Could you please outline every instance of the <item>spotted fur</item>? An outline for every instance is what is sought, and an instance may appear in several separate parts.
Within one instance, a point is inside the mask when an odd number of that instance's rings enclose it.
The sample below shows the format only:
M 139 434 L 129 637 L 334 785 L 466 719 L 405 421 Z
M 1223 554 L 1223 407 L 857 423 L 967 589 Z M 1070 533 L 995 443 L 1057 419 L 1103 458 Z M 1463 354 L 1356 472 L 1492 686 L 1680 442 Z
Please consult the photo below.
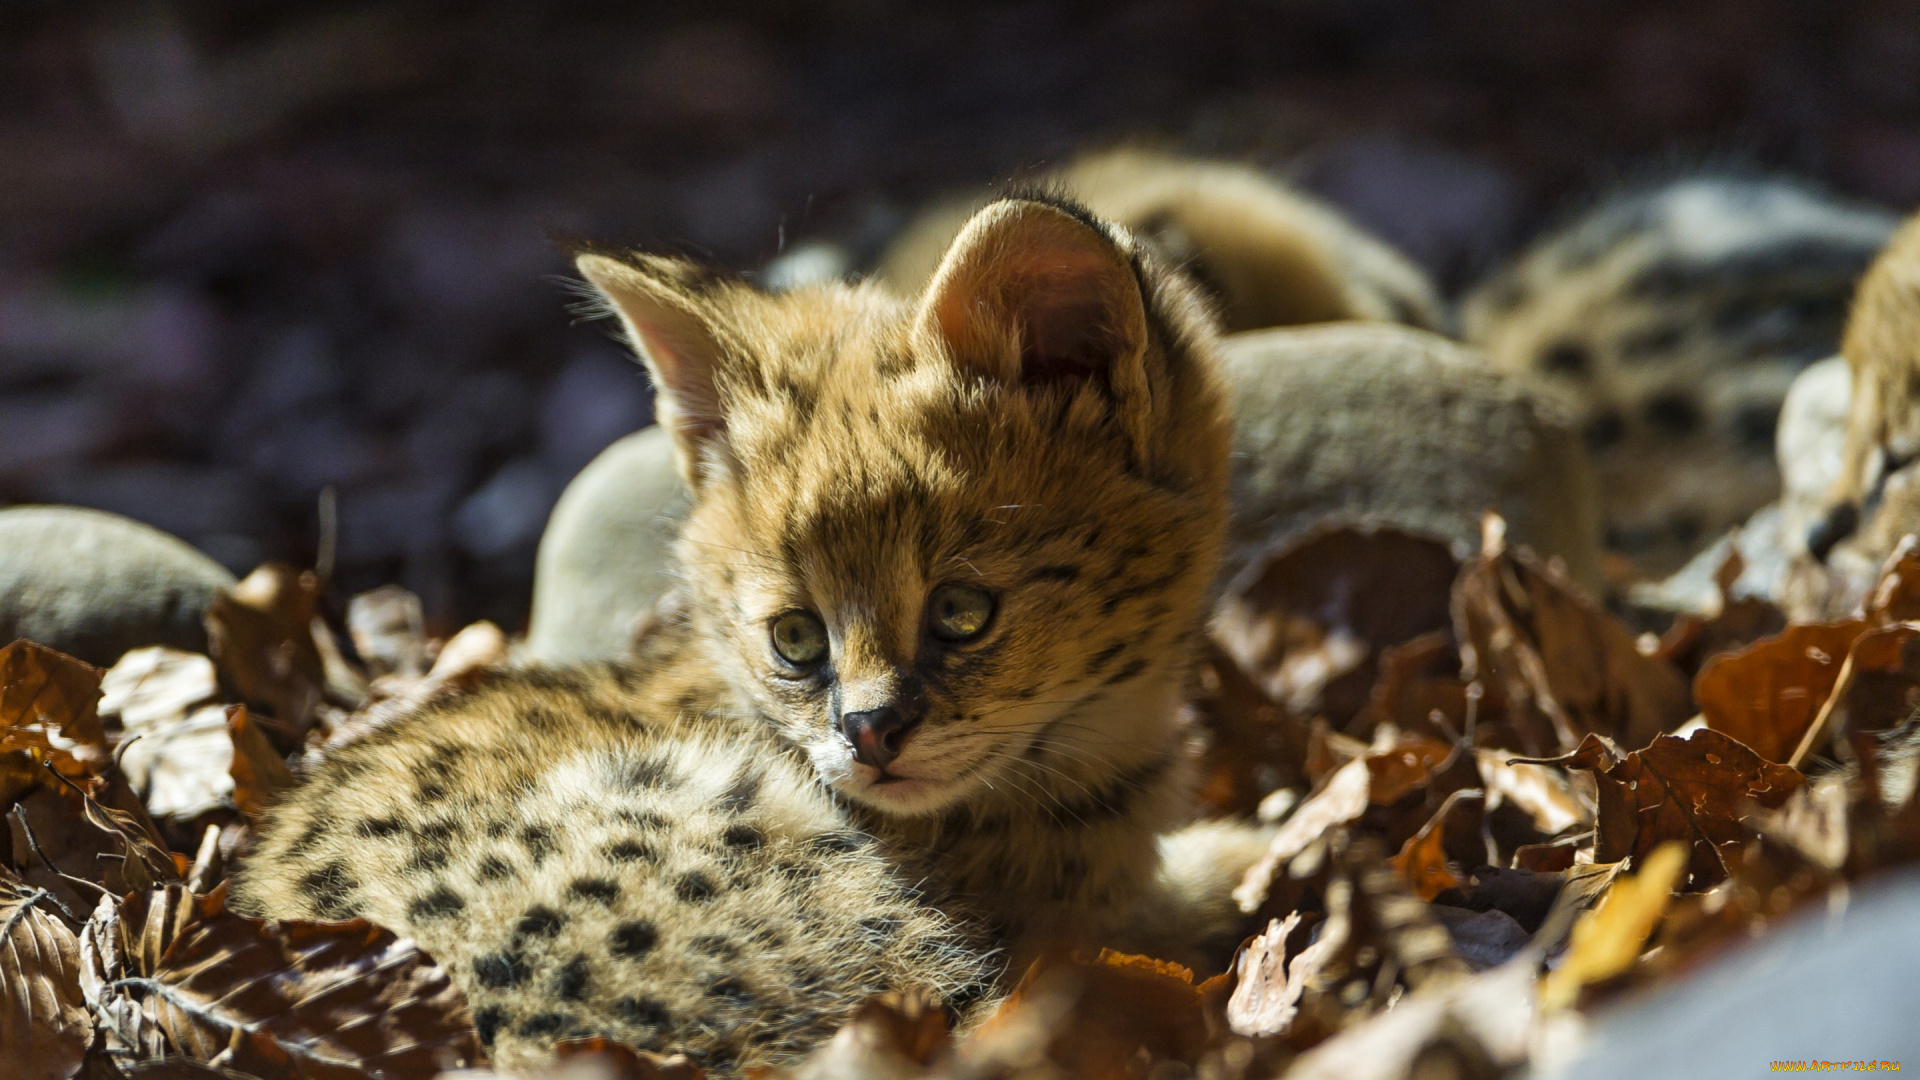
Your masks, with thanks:
M 1255 169 L 1239 164 L 1186 159 L 1137 148 L 1122 148 L 1087 155 L 1043 179 L 1106 218 L 1130 229 L 1165 262 L 1179 268 L 1210 297 L 1227 332 L 1355 319 L 1391 321 L 1430 330 L 1443 330 L 1449 321 L 1436 289 L 1421 270 L 1384 242 L 1360 229 L 1331 207 Z M 881 259 L 878 276 L 900 288 L 916 289 L 925 284 L 977 201 L 954 200 L 930 209 L 900 234 Z
M 1633 556 L 1648 570 L 1667 570 L 1774 498 L 1779 488 L 1773 435 L 1787 388 L 1799 371 L 1835 350 L 1853 283 L 1889 234 L 1894 220 L 1879 211 L 1841 203 L 1787 180 L 1691 177 L 1620 194 L 1539 241 L 1468 297 L 1461 312 L 1464 335 L 1504 368 L 1536 376 L 1581 416 L 1599 477 L 1609 546 Z
M 335 756 L 273 816 L 239 886 L 249 910 L 278 915 L 363 915 L 421 938 L 466 990 L 502 1058 L 526 1057 L 562 1034 L 595 1030 L 651 1048 L 694 1052 L 719 1071 L 790 1057 L 875 989 L 921 984 L 964 1000 L 986 970 L 1056 944 L 1163 945 L 1162 953 L 1233 937 L 1224 879 L 1257 855 L 1245 832 L 1212 825 L 1180 834 L 1189 783 L 1179 705 L 1225 529 L 1228 422 L 1203 302 L 1136 240 L 1071 204 L 1031 197 L 989 205 L 963 230 L 923 294 L 905 300 L 877 285 L 826 285 L 770 296 L 671 259 L 586 254 L 579 265 L 650 368 L 694 505 L 679 543 L 683 614 L 650 637 L 633 670 L 595 675 L 525 671 L 429 709 Z M 956 644 L 931 635 L 928 596 L 953 584 L 987 591 L 995 607 L 980 635 Z M 885 706 L 915 718 L 889 763 L 856 761 L 842 721 Z M 818 618 L 830 643 L 829 658 L 803 671 L 776 654 L 769 630 L 794 611 Z

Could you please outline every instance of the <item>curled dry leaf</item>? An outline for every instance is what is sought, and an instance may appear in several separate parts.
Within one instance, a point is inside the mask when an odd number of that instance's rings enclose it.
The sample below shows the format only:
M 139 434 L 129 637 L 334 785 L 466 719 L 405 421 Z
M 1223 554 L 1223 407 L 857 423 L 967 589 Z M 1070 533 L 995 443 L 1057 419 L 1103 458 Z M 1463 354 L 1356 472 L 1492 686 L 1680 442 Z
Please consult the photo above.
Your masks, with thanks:
M 212 603 L 205 617 L 210 653 L 221 675 L 248 704 L 265 709 L 269 718 L 261 720 L 278 746 L 287 751 L 297 747 L 314 718 L 325 684 L 324 665 L 314 637 L 319 581 L 315 574 L 272 563 L 262 565 Z
M 1628 747 L 1641 747 L 1685 721 L 1692 713 L 1687 682 L 1670 663 L 1642 654 L 1626 625 L 1593 604 L 1565 576 L 1539 564 L 1529 552 L 1495 548 L 1467 566 L 1454 589 L 1453 616 L 1456 634 L 1461 643 L 1463 677 L 1484 682 L 1503 699 L 1514 747 L 1533 757 L 1571 750 L 1586 733 L 1598 733 Z
M 1714 575 L 1718 590 L 1718 608 L 1706 616 L 1682 612 L 1662 636 L 1653 656 L 1671 663 L 1689 678 L 1695 676 L 1709 659 L 1780 632 L 1786 625 L 1785 615 L 1775 605 L 1757 597 L 1733 595 L 1733 587 L 1745 571 L 1745 561 L 1736 545 L 1729 544 L 1726 558 Z
M 1482 792 L 1470 789 L 1457 791 L 1449 795 L 1435 814 L 1422 828 L 1406 841 L 1390 863 L 1402 880 L 1421 900 L 1430 901 L 1446 890 L 1459 887 L 1461 882 L 1449 865 L 1449 839 L 1478 842 L 1483 823 L 1484 796 Z
M 226 707 L 225 718 L 232 749 L 230 766 L 234 803 L 249 821 L 257 820 L 280 794 L 293 786 L 294 778 L 288 765 L 254 724 L 244 706 L 235 705 Z
M 1798 768 L 1837 738 L 1889 730 L 1920 713 L 1920 623 L 1898 623 L 1865 631 L 1853 641 L 1825 703 L 1784 761 Z
M 7 817 L 14 867 L 33 887 L 45 889 L 76 915 L 88 911 L 101 891 L 116 896 L 179 879 L 179 865 L 150 832 L 148 824 L 123 811 L 101 804 L 76 785 L 47 783 L 17 802 Z
M 1797 625 L 1737 652 L 1715 657 L 1702 668 L 1695 681 L 1695 696 L 1708 727 L 1737 739 L 1769 761 L 1786 763 L 1833 691 L 1845 656 L 1869 624 L 1859 619 L 1835 623 Z
M 881 995 L 864 1001 L 833 1038 L 810 1054 L 791 1074 L 800 1080 L 889 1080 L 921 1076 L 946 1063 L 954 1050 L 944 1014 L 924 995 L 910 993 Z M 636 1075 L 635 1080 L 653 1080 L 649 1075 Z
M 194 708 L 213 700 L 218 693 L 218 676 L 211 660 L 202 655 L 159 645 L 130 650 L 101 676 L 99 711 L 101 717 L 116 721 L 124 735 L 156 731 L 184 720 Z
M 994 1048 L 1007 1030 L 1025 1027 L 1037 1016 L 1045 1033 L 1046 1055 L 1057 1068 L 1080 1080 L 1116 1080 L 1135 1075 L 1137 1061 L 1193 1063 L 1207 1043 L 1207 1028 L 1202 1009 L 1203 998 L 1188 969 L 1175 964 L 1103 949 L 1096 957 L 1049 958 L 1034 962 L 1013 992 L 966 1047 Z
M 1476 765 L 1488 798 L 1488 812 L 1495 810 L 1503 803 L 1509 803 L 1530 815 L 1535 829 L 1549 837 L 1591 824 L 1591 812 L 1572 793 L 1563 773 L 1545 766 L 1512 760 L 1512 754 L 1497 750 L 1476 751 Z
M 1304 969 L 1292 978 L 1286 968 L 1290 957 L 1296 957 L 1302 952 L 1298 944 L 1290 949 L 1289 942 L 1301 925 L 1302 913 L 1295 911 L 1283 919 L 1271 919 L 1266 930 L 1248 941 L 1235 960 L 1236 985 L 1227 1003 L 1226 1015 L 1230 1031 L 1243 1036 L 1269 1036 L 1286 1032 L 1297 1012 L 1306 973 Z
M 371 677 L 393 676 L 404 678 L 419 678 L 428 670 L 428 646 L 423 605 L 414 593 L 398 585 L 386 585 L 351 597 L 347 614 L 347 627 L 355 649 Z
M 93 1024 L 79 982 L 79 942 L 71 928 L 41 906 L 47 895 L 0 868 L 0 1080 L 67 1080 L 78 1072 L 93 1038 Z
M 1889 559 L 1878 583 L 1866 601 L 1865 608 L 1868 621 L 1877 625 L 1920 620 L 1920 547 L 1910 535 L 1903 540 Z
M 114 1030 L 140 1036 L 127 1051 L 147 1055 L 155 1045 L 197 1061 L 209 1061 L 237 1042 L 257 1061 L 286 1061 L 282 1071 L 262 1074 L 263 1080 L 363 1080 L 371 1076 L 425 1076 L 481 1060 L 467 1006 L 442 969 L 410 942 L 359 920 L 341 923 L 261 922 L 226 910 L 224 888 L 194 902 L 192 922 L 176 936 L 144 978 L 116 977 L 107 961 L 97 1009 L 124 1018 Z M 105 933 L 95 932 L 96 947 L 106 959 Z
M 1410 1077 L 1492 1077 L 1502 1075 L 1526 1061 L 1537 1017 L 1535 986 L 1536 957 L 1526 952 L 1506 963 L 1481 974 L 1415 991 L 1388 1011 L 1345 1029 L 1301 1056 L 1287 1073 L 1288 1080 L 1403 1080 Z
M 1591 772 L 1596 778 L 1599 800 L 1595 861 L 1610 862 L 1631 857 L 1638 864 L 1664 843 L 1677 841 L 1690 847 L 1689 874 L 1684 880 L 1690 890 L 1707 889 L 1727 877 L 1723 851 L 1748 839 L 1752 830 L 1742 822 L 1755 805 L 1776 810 L 1805 783 L 1801 773 L 1788 767 L 1766 762 L 1746 746 L 1719 732 L 1703 728 L 1686 739 L 1662 735 L 1644 749 L 1619 757 L 1596 736 L 1589 736 L 1575 752 L 1552 763 Z
M 120 981 L 149 979 L 167 950 L 196 917 L 194 897 L 183 886 L 173 885 L 160 889 L 136 890 L 117 903 L 112 896 L 101 896 L 80 937 L 81 984 L 99 1022 L 105 1049 L 117 1058 L 129 1060 L 154 1059 L 168 1054 L 170 1046 L 163 1029 L 134 999 L 121 991 Z
M 1657 847 L 1639 862 L 1638 873 L 1615 880 L 1597 907 L 1580 916 L 1573 926 L 1569 948 L 1563 962 L 1545 978 L 1541 991 L 1542 1008 L 1552 1010 L 1569 1007 L 1578 1001 L 1582 988 L 1624 973 L 1638 960 L 1642 947 L 1671 902 L 1675 887 L 1683 880 L 1690 857 L 1682 842 L 1668 842 Z
M 1298 714 L 1323 714 L 1342 726 L 1367 704 L 1382 649 L 1448 626 L 1450 589 L 1459 569 L 1458 561 L 1445 542 L 1385 527 L 1333 527 L 1315 531 L 1264 556 L 1238 578 L 1216 611 L 1214 631 L 1219 641 L 1275 701 Z
M 40 754 L 65 776 L 99 776 L 111 762 L 106 735 L 97 712 L 102 670 L 37 643 L 19 640 L 0 649 L 0 752 L 26 750 Z

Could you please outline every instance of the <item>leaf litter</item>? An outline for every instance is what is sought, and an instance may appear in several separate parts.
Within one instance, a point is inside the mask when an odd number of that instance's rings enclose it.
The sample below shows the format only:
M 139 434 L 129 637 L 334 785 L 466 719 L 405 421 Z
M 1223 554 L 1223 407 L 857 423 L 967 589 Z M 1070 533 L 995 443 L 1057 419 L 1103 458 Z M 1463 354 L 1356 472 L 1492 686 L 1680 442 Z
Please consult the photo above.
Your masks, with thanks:
M 1041 958 L 985 1021 L 955 1033 L 941 1009 L 911 994 L 874 997 L 811 1056 L 755 1080 L 915 1080 L 1498 1076 L 1580 1036 L 1585 1016 L 1747 943 L 1796 913 L 1835 903 L 1853 883 L 1920 861 L 1920 554 L 1903 548 L 1855 620 L 1788 627 L 1771 608 L 1727 594 L 1739 567 L 1723 567 L 1721 610 L 1679 620 L 1658 640 L 1640 637 L 1552 566 L 1506 544 L 1496 518 L 1477 556 L 1396 530 L 1329 528 L 1268 554 L 1225 593 L 1190 701 L 1202 817 L 1263 821 L 1272 830 L 1265 855 L 1232 890 L 1249 935 L 1222 971 L 1202 971 L 1109 950 Z M 368 923 L 263 923 L 226 910 L 223 882 L 261 813 L 317 759 L 507 659 L 508 641 L 496 626 L 476 623 L 443 644 L 428 638 L 418 600 L 394 586 L 350 599 L 342 627 L 329 626 L 316 576 L 270 565 L 245 579 L 209 613 L 210 655 L 137 648 L 105 672 L 26 641 L 0 653 L 0 1043 L 0 1080 L 491 1078 L 465 1004 L 444 970 L 412 944 Z M 524 1080 L 700 1080 L 694 1064 L 593 1039 L 569 1041 Z

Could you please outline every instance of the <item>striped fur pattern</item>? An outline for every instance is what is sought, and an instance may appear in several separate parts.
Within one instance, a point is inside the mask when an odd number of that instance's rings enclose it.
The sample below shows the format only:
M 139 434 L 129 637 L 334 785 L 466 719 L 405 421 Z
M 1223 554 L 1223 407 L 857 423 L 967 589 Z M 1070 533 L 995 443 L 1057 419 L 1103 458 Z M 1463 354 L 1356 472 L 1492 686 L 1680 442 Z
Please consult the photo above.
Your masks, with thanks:
M 792 1056 L 872 989 L 920 984 L 967 1002 L 992 949 L 1004 963 L 1057 944 L 1164 945 L 1170 950 L 1235 938 L 1224 882 L 1258 855 L 1253 837 L 1211 825 L 1176 835 L 1189 798 L 1180 703 L 1224 535 L 1229 429 L 1204 302 L 1131 236 L 1069 204 L 1038 196 L 992 203 L 967 224 L 923 292 L 906 300 L 877 285 L 825 284 L 770 296 L 672 259 L 584 254 L 579 265 L 649 368 L 695 504 L 679 545 L 684 613 L 625 675 L 505 674 L 480 693 L 432 707 L 333 759 L 275 815 L 239 889 L 250 911 L 284 915 L 361 913 L 428 942 L 476 1004 L 502 1057 L 526 1058 L 564 1031 L 597 1030 L 653 1048 L 694 1052 L 718 1072 Z M 908 721 L 884 761 L 856 756 L 852 724 L 883 713 Z M 958 589 L 991 605 L 961 639 L 938 628 L 939 597 Z M 644 964 L 622 966 L 621 927 L 643 917 L 655 928 Z M 818 628 L 805 664 L 779 634 L 795 626 Z M 567 918 L 550 936 L 531 904 Z
M 1697 176 L 1620 194 L 1539 241 L 1467 298 L 1461 315 L 1464 335 L 1504 368 L 1533 375 L 1562 396 L 1583 418 L 1600 480 L 1609 546 L 1633 556 L 1648 570 L 1668 569 L 1775 497 L 1780 483 L 1773 453 L 1774 431 L 1787 387 L 1800 370 L 1835 350 L 1853 285 L 1895 224 L 1884 212 L 1839 202 L 1788 180 Z

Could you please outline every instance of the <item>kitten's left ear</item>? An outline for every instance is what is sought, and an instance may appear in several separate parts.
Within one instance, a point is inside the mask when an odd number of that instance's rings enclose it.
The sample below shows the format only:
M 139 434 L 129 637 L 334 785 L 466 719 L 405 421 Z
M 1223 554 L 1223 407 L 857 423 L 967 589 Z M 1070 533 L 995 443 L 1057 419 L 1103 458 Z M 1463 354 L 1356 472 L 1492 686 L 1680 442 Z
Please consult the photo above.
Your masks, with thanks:
M 1148 334 L 1143 296 L 1130 256 L 1105 231 L 1052 204 L 1011 198 L 986 206 L 963 227 L 930 282 L 916 318 L 916 332 L 940 343 L 956 363 L 994 379 L 1028 385 L 1096 381 L 1115 391 L 1144 390 L 1143 360 Z
M 659 423 L 673 434 L 679 471 L 692 489 L 699 490 L 706 464 L 722 449 L 727 419 L 717 377 L 725 355 L 698 300 L 697 271 L 685 262 L 651 256 L 635 256 L 630 262 L 592 253 L 577 256 L 576 267 L 618 316 L 633 350 L 647 367 L 656 391 L 655 412 Z

